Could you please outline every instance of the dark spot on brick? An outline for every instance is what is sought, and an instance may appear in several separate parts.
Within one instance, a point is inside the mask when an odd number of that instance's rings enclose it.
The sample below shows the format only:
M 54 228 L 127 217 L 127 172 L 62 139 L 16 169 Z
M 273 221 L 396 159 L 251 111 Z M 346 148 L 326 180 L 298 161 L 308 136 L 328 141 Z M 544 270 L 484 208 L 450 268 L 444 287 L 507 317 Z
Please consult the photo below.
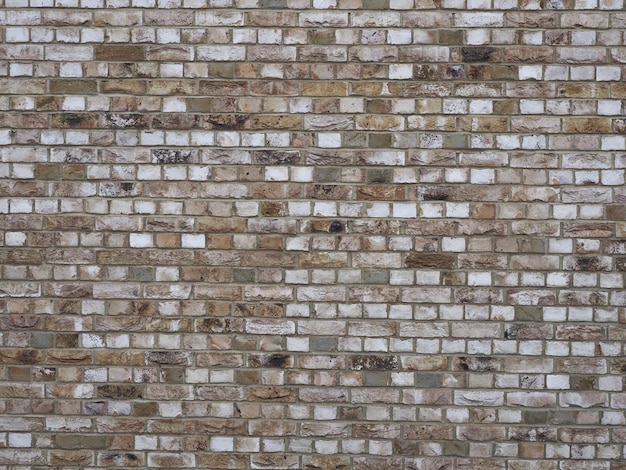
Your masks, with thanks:
M 462 47 L 461 50 L 461 54 L 464 62 L 485 62 L 489 61 L 492 55 L 496 52 L 496 48 L 490 47 Z
M 461 370 L 470 371 L 482 372 L 489 371 L 496 371 L 500 370 L 500 360 L 490 357 L 458 357 L 458 366 Z
M 602 264 L 598 258 L 594 257 L 577 257 L 575 264 L 575 271 L 598 271 L 603 270 Z
M 284 354 L 271 354 L 269 355 L 251 355 L 248 359 L 248 365 L 251 367 L 262 367 L 285 368 L 290 367 L 292 363 L 291 356 Z
M 464 72 L 465 70 L 464 65 L 460 64 L 461 65 L 453 65 L 446 67 L 445 76 L 446 79 L 458 79 L 463 77 L 464 76 Z
M 324 220 L 314 220 L 309 223 L 306 223 L 303 228 L 303 233 L 341 233 L 343 230 L 343 224 L 337 220 L 332 222 Z M 330 227 L 336 222 L 342 224 L 342 228 L 335 232 L 339 227 L 337 225 L 333 228 Z
M 269 366 L 273 367 L 277 367 L 281 368 L 285 366 L 288 360 L 289 356 L 283 355 L 274 354 L 269 357 L 267 362 Z
M 419 80 L 432 80 L 437 79 L 438 71 L 436 65 L 416 65 L 414 68 L 413 78 Z
M 330 225 L 329 229 L 330 233 L 339 233 L 344 231 L 344 224 L 339 221 L 333 221 Z
M 59 114 L 53 115 L 52 120 L 52 126 L 58 128 L 97 128 L 97 115 L 94 113 L 63 113 Z
M 63 115 L 63 120 L 66 124 L 70 126 L 74 126 L 79 125 L 82 121 L 81 116 L 78 114 L 69 113 Z
M 507 339 L 548 339 L 552 337 L 552 327 L 549 325 L 523 324 L 514 324 L 505 326 L 504 337 Z
M 396 356 L 372 356 L 360 355 L 351 357 L 351 368 L 354 370 L 392 370 L 398 368 L 398 362 Z
M 153 160 L 157 163 L 162 164 L 185 163 L 192 163 L 192 159 L 193 153 L 189 150 L 158 149 L 155 149 L 152 151 L 153 155 Z
M 422 195 L 423 200 L 428 201 L 446 201 L 449 199 L 449 195 L 445 193 L 439 192 L 427 192 Z

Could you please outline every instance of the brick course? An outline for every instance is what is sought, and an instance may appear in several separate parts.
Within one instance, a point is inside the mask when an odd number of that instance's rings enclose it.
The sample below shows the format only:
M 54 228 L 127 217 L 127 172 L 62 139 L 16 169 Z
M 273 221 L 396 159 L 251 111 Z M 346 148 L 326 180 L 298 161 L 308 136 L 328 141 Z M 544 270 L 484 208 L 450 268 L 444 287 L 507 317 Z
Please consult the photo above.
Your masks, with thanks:
M 144 468 L 384 470 L 473 469 L 622 469 L 626 458 L 625 329 L 626 215 L 626 42 L 624 0 L 68 0 L 0 0 L 0 469 L 89 468 Z

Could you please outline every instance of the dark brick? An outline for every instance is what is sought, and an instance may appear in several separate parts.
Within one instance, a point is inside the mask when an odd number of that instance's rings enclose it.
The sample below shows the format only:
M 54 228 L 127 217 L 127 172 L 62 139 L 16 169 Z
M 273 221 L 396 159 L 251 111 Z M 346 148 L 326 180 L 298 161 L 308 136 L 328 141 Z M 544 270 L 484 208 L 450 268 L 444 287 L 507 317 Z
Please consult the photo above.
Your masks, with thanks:
M 405 264 L 407 268 L 421 268 L 419 269 L 430 268 L 451 269 L 454 267 L 456 260 L 456 256 L 452 254 L 422 253 L 412 253 L 406 256 Z
M 105 61 L 120 61 L 124 62 L 133 61 L 139 61 L 144 59 L 145 47 L 138 45 L 95 45 L 95 59 Z
M 478 46 L 476 47 L 462 47 L 461 50 L 462 60 L 465 62 L 488 62 L 496 58 L 497 56 L 498 49 L 491 47 L 486 47 Z

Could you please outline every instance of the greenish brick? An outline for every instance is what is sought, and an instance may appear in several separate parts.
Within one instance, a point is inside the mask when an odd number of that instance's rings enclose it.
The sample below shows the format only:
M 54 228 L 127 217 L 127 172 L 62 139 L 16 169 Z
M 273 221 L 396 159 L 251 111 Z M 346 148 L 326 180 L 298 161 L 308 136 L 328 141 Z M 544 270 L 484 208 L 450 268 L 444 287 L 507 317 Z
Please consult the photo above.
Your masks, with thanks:
M 323 45 L 329 45 L 335 43 L 335 32 L 332 30 L 315 30 L 310 32 L 310 39 L 312 44 Z
M 541 424 L 548 424 L 550 416 L 550 412 L 546 411 L 541 411 L 529 410 L 523 412 L 523 424 L 532 424 L 536 425 Z
M 364 385 L 369 386 L 388 386 L 390 381 L 390 372 L 384 371 L 362 371 Z
M 321 336 L 319 337 L 311 337 L 310 342 L 310 347 L 311 351 L 322 352 L 330 352 L 338 350 L 338 339 L 335 337 L 325 337 Z
M 515 308 L 515 317 L 514 315 L 516 321 L 541 321 L 543 318 L 543 311 L 542 307 L 530 306 L 519 306 Z
M 184 379 L 185 373 L 183 368 L 164 368 L 161 372 L 163 382 L 170 383 L 183 383 Z
M 443 140 L 443 148 L 450 148 L 461 149 L 467 147 L 467 136 L 464 134 L 445 134 Z
M 255 278 L 255 269 L 235 269 L 233 272 L 233 278 L 234 282 L 241 283 L 245 283 L 254 282 Z
M 373 169 L 367 169 L 366 174 L 366 181 L 369 183 L 391 183 L 393 180 L 393 176 L 394 174 L 393 169 L 383 169 L 375 168 Z
M 464 43 L 463 30 L 439 30 L 438 34 L 439 42 L 440 44 L 453 45 L 459 45 Z
M 83 436 L 83 447 L 87 449 L 105 449 L 109 447 L 109 441 L 108 437 L 99 435 L 93 435 L 89 436 Z
M 369 134 L 369 144 L 370 148 L 392 148 L 392 134 Z
M 389 274 L 387 270 L 379 269 L 365 269 L 362 273 L 362 282 L 369 284 L 383 284 L 387 283 L 389 278 Z
M 131 267 L 129 270 L 129 280 L 135 281 L 139 281 L 150 282 L 155 280 L 155 272 L 154 268 L 148 267 Z
M 208 67 L 208 78 L 235 78 L 235 65 L 232 63 L 210 63 Z
M 189 98 L 185 101 L 187 101 L 187 105 L 188 111 L 193 112 L 210 112 L 212 109 L 212 98 Z
M 342 141 L 343 147 L 350 148 L 365 148 L 368 146 L 367 141 L 367 135 L 364 133 L 345 133 L 342 137 Z
M 531 238 L 529 239 L 523 239 L 521 245 L 523 253 L 546 253 L 546 244 L 544 239 L 538 238 Z
M 331 167 L 327 167 L 325 168 L 320 168 L 316 169 L 316 173 L 315 180 L 317 182 L 341 182 L 342 176 L 342 172 L 341 168 Z
M 286 0 L 259 0 L 259 8 L 286 8 L 287 6 Z
M 56 444 L 59 448 L 66 449 L 74 449 L 82 447 L 82 434 L 63 434 L 61 433 L 56 435 Z
M 418 372 L 416 376 L 416 386 L 420 388 L 437 388 L 442 386 L 442 378 L 441 374 L 435 373 L 422 372 Z
M 464 457 L 469 456 L 469 442 L 461 441 L 445 441 L 443 444 L 442 454 L 445 455 Z
M 388 0 L 363 0 L 363 8 L 367 10 L 384 10 L 389 9 L 390 1 Z
M 577 423 L 578 419 L 578 412 L 571 410 L 563 410 L 559 411 L 556 411 L 551 418 L 550 424 L 567 425 L 573 425 Z
M 54 343 L 54 335 L 51 333 L 45 333 L 37 332 L 32 334 L 32 343 L 33 347 L 42 348 L 49 348 L 53 347 Z

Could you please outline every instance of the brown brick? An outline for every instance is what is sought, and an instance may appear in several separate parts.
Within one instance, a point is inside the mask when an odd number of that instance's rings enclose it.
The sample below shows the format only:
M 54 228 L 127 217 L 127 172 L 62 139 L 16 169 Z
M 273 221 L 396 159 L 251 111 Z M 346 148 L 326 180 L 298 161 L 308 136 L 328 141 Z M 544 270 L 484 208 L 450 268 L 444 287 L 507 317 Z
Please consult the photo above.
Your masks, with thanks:
M 524 47 L 508 47 L 504 48 L 504 61 L 509 62 L 519 62 L 542 63 L 551 63 L 554 59 L 554 50 L 550 47 L 536 47 L 538 46 L 531 47 L 528 46 Z
M 451 269 L 455 266 L 456 256 L 451 254 L 419 253 L 412 253 L 407 256 L 405 261 L 406 267 L 413 268 L 434 268 Z
M 305 96 L 348 96 L 348 84 L 344 82 L 330 82 L 332 83 L 325 82 L 311 81 L 311 82 L 302 82 L 302 94 Z
M 568 133 L 583 134 L 598 134 L 609 133 L 611 130 L 611 120 L 607 118 L 567 118 L 563 120 L 563 131 Z
M 129 79 L 122 80 L 101 80 L 101 92 L 106 93 L 119 93 L 141 95 L 145 94 L 147 89 L 147 80 Z
M 67 94 L 78 94 L 82 95 L 89 94 L 93 94 L 97 93 L 97 82 L 93 80 L 65 79 L 50 80 L 50 93 Z
M 95 60 L 112 61 L 117 61 L 130 62 L 144 60 L 145 48 L 146 47 L 138 45 L 95 45 Z
M 297 130 L 302 129 L 302 117 L 294 115 L 258 115 L 253 118 L 251 124 L 251 128 L 260 130 L 267 129 L 288 129 Z
M 0 114 L 0 126 L 12 129 L 17 128 L 46 128 L 48 125 L 48 116 L 43 114 L 31 113 L 22 113 L 18 114 L 5 112 L 5 113 Z

